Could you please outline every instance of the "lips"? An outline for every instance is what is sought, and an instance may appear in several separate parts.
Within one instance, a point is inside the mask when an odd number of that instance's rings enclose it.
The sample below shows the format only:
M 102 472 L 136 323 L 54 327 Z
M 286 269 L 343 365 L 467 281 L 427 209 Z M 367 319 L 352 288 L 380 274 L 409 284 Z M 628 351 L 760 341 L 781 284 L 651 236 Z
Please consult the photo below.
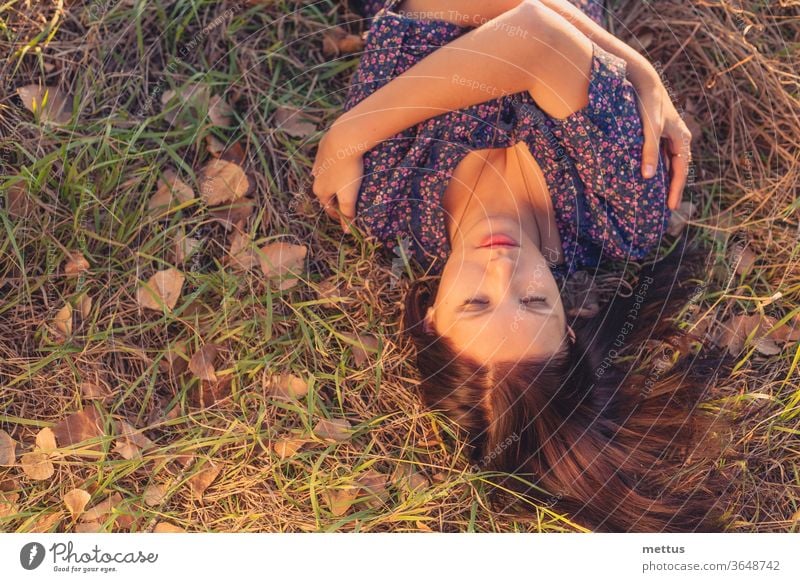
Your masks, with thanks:
M 514 239 L 507 235 L 501 234 L 493 234 L 486 237 L 479 243 L 478 247 L 481 248 L 508 247 L 518 247 L 519 245 Z

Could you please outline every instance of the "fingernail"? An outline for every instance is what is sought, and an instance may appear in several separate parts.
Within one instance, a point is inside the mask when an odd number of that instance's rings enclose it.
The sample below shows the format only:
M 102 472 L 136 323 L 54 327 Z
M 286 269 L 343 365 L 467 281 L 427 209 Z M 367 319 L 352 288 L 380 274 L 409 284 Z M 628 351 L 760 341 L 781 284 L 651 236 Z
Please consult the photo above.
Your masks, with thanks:
M 647 178 L 652 178 L 655 174 L 655 169 L 654 165 L 650 164 L 646 164 L 644 167 L 644 177 Z

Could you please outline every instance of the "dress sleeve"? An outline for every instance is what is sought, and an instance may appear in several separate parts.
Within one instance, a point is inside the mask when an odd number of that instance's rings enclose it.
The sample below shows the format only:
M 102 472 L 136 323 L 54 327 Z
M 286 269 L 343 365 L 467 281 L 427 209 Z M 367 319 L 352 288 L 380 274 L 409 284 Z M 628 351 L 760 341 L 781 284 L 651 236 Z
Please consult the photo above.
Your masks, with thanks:
M 594 43 L 588 105 L 564 119 L 556 120 L 553 129 L 572 161 L 578 188 L 578 207 L 580 214 L 579 244 L 596 248 L 588 249 L 586 255 L 619 260 L 641 260 L 658 244 L 666 229 L 670 213 L 666 203 L 668 178 L 663 160 L 659 159 L 656 176 L 647 180 L 641 174 L 641 160 L 644 138 L 635 89 L 626 76 L 626 62 Z

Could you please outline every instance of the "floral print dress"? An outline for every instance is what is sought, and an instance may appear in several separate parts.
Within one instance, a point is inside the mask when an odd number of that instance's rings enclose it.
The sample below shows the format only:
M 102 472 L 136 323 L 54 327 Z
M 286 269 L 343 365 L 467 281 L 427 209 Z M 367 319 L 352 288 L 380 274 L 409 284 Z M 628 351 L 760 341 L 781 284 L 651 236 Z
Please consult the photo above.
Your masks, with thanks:
M 456 166 L 470 151 L 494 147 L 507 148 L 524 140 L 543 172 L 551 195 L 564 254 L 564 264 L 552 267 L 555 275 L 564 278 L 577 270 L 597 265 L 601 259 L 640 260 L 652 250 L 666 231 L 670 212 L 666 204 L 667 180 L 665 161 L 660 158 L 655 178 L 644 179 L 641 174 L 642 128 L 635 91 L 626 77 L 625 62 L 593 43 L 588 105 L 564 119 L 553 118 L 540 109 L 526 90 L 432 118 L 379 144 L 364 154 L 364 174 L 358 198 L 356 224 L 398 254 L 400 247 L 432 275 L 441 272 L 450 250 L 441 200 Z M 441 20 L 420 20 L 395 12 L 398 0 L 385 2 L 370 0 L 362 8 L 371 21 L 364 52 L 353 78 L 345 109 L 351 108 L 433 51 L 471 29 Z M 571 0 L 588 15 L 605 28 L 602 0 Z

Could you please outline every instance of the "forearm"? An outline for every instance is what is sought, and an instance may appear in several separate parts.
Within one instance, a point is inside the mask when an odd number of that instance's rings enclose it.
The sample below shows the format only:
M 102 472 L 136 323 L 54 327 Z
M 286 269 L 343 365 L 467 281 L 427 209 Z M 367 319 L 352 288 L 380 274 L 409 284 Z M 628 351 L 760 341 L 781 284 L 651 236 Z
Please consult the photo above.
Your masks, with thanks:
M 368 149 L 407 128 L 443 113 L 465 108 L 503 95 L 532 89 L 544 78 L 543 84 L 556 90 L 563 89 L 564 77 L 570 76 L 578 83 L 583 75 L 572 62 L 579 42 L 589 42 L 577 29 L 563 18 L 537 1 L 528 0 L 435 51 L 368 97 L 338 119 L 331 130 L 348 137 L 347 141 Z M 589 79 L 583 79 L 587 87 Z

